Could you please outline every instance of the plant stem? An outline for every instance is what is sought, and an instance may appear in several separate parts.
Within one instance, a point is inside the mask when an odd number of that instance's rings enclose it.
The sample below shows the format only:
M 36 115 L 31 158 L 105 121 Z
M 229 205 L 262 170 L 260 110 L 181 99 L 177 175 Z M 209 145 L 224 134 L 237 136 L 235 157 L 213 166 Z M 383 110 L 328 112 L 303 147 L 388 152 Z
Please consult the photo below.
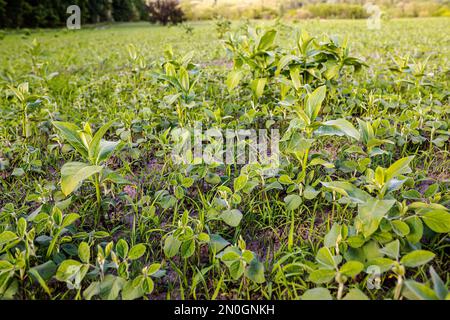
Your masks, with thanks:
M 95 183 L 94 181 L 96 191 L 97 207 L 97 211 L 95 225 L 99 225 L 98 224 L 100 220 L 101 204 L 101 196 L 100 187 L 99 176 L 98 173 L 95 177 Z

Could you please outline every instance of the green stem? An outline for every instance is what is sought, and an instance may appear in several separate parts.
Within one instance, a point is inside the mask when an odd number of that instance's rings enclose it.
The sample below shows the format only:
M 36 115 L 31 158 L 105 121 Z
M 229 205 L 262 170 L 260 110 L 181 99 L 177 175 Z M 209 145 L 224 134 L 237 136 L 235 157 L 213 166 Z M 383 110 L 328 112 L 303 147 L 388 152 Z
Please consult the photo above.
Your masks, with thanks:
M 98 224 L 100 220 L 101 204 L 101 195 L 100 186 L 99 177 L 100 176 L 96 175 L 94 180 L 95 180 L 94 184 L 95 184 L 96 193 L 97 205 L 97 211 L 95 225 L 99 225 Z

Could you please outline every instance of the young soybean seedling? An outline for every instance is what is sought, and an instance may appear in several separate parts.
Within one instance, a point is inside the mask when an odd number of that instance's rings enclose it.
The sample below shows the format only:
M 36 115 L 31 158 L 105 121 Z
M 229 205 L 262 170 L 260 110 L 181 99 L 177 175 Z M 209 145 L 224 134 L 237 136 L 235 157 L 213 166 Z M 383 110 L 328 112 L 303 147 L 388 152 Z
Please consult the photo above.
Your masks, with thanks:
M 122 184 L 129 182 L 113 171 L 107 168 L 106 162 L 116 151 L 120 149 L 123 143 L 119 141 L 109 141 L 102 139 L 115 120 L 111 120 L 100 128 L 94 135 L 88 122 L 82 129 L 72 123 L 54 121 L 53 124 L 59 131 L 61 136 L 70 144 L 84 161 L 69 162 L 64 164 L 61 170 L 61 188 L 63 193 L 67 196 L 73 192 L 86 180 L 94 184 L 96 192 L 97 208 L 96 224 L 98 224 L 100 218 L 101 202 L 101 186 L 107 182 Z

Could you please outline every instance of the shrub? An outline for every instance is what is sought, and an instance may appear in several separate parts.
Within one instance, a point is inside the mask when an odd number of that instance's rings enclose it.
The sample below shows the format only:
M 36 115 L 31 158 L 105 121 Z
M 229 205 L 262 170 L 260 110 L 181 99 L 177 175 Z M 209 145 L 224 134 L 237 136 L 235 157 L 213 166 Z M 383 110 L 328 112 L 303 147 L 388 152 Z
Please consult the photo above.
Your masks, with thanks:
M 179 1 L 175 0 L 155 0 L 146 5 L 147 7 L 149 15 L 150 22 L 155 23 L 159 22 L 163 25 L 167 25 L 168 23 L 175 24 L 181 23 L 184 19 L 184 14 L 183 10 L 179 7 Z

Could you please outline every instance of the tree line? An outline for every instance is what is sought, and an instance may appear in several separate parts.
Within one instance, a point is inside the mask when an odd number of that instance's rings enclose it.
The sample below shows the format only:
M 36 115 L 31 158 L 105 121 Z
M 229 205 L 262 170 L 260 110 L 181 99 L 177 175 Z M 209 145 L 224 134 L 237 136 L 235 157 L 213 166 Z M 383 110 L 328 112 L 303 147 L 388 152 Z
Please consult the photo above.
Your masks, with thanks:
M 144 0 L 0 0 L 0 28 L 19 28 L 50 27 L 64 26 L 69 15 L 66 11 L 70 5 L 78 5 L 81 10 L 81 18 L 82 24 L 87 23 L 96 23 L 110 21 L 130 21 L 147 20 L 148 16 L 148 11 Z

